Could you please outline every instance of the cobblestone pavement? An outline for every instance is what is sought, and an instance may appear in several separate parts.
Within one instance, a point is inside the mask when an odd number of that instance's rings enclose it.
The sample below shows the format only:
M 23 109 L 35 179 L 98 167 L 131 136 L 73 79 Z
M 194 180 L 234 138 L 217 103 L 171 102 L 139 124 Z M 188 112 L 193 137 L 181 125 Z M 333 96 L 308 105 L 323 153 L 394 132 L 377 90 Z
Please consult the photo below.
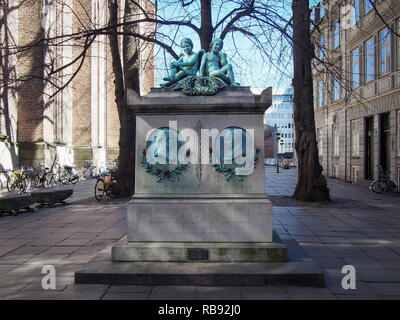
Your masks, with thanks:
M 94 181 L 87 181 L 76 186 L 73 198 L 69 199 L 70 205 L 47 208 L 15 215 L 0 216 L 0 299 L 113 299 L 152 300 L 165 299 L 234 300 L 341 299 L 400 299 L 400 197 L 384 195 L 377 196 L 367 189 L 329 178 L 332 202 L 328 204 L 309 205 L 291 200 L 289 196 L 293 193 L 297 177 L 296 169 L 282 170 L 278 175 L 273 167 L 266 167 L 266 189 L 274 204 L 274 228 L 284 241 L 295 239 L 299 245 L 299 250 L 303 250 L 325 270 L 326 288 L 280 287 L 206 287 L 184 286 L 132 286 L 74 285 L 74 273 L 101 252 L 110 254 L 110 246 L 126 234 L 126 214 L 127 200 L 108 200 L 100 203 L 93 199 Z M 354 265 L 357 275 L 356 290 L 342 290 L 341 285 L 342 276 L 341 270 L 344 265 Z M 43 265 L 55 265 L 57 278 L 55 291 L 46 291 L 41 288 Z

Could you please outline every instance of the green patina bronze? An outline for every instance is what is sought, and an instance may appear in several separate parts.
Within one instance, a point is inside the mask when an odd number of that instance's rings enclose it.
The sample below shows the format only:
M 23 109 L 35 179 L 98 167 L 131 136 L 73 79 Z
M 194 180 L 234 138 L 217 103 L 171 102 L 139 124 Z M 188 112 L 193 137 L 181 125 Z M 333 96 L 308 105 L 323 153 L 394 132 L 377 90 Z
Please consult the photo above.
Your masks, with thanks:
M 245 175 L 243 175 L 237 174 L 236 169 L 239 168 L 244 168 L 246 164 L 240 166 L 230 165 L 232 167 L 228 167 L 221 161 L 217 161 L 212 151 L 212 149 L 210 149 L 210 158 L 211 166 L 214 167 L 215 171 L 225 176 L 226 181 L 230 181 L 230 180 L 234 175 L 238 181 L 242 182 L 244 179 Z M 256 148 L 256 151 L 254 155 L 254 169 L 260 154 L 260 150 Z
M 198 95 L 213 95 L 226 86 L 239 86 L 239 83 L 235 82 L 232 66 L 228 63 L 226 54 L 222 52 L 223 42 L 221 39 L 214 39 L 210 44 L 210 51 L 206 53 L 203 49 L 196 53 L 193 50 L 193 42 L 188 38 L 183 38 L 181 42 L 181 46 L 184 53 L 178 60 L 170 63 L 170 75 L 164 78 L 165 82 L 160 84 L 161 87 L 165 87 L 174 90 L 181 90 L 187 95 L 193 96 Z M 196 74 L 199 70 L 199 76 Z
M 168 169 L 164 169 L 161 167 L 165 167 L 168 165 L 160 165 L 158 166 L 150 164 L 147 160 L 146 156 L 147 150 L 143 150 L 141 155 L 141 159 L 140 161 L 143 167 L 145 168 L 146 172 L 156 177 L 156 182 L 160 182 L 164 179 L 172 179 L 177 176 L 182 174 L 182 171 L 186 170 L 188 165 L 179 163 L 175 167 Z
M 227 84 L 233 86 L 239 86 L 239 83 L 234 82 L 234 75 L 233 70 L 231 64 L 228 64 L 227 57 L 225 53 L 221 52 L 223 45 L 223 40 L 218 38 L 213 40 L 210 44 L 210 48 L 209 52 L 204 54 L 201 61 L 200 68 L 200 76 L 205 75 L 219 78 Z
M 210 77 L 188 76 L 182 80 L 177 83 L 171 90 L 181 90 L 187 95 L 193 96 L 198 95 L 213 95 L 223 88 L 227 86 L 223 81 L 215 77 Z

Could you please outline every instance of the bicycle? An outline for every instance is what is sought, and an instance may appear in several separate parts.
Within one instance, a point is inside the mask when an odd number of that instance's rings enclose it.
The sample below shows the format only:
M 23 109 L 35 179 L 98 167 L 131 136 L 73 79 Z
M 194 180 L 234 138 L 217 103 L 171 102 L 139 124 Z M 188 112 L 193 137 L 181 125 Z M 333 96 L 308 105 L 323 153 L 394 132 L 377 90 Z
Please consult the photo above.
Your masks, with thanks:
M 115 188 L 115 185 L 117 181 L 114 177 L 115 175 L 115 171 L 109 169 L 107 173 L 106 171 L 102 172 L 100 176 L 96 177 L 95 192 L 95 196 L 96 200 L 101 201 L 105 196 L 106 195 L 111 198 L 115 196 L 115 194 L 113 194 L 113 188 Z
M 65 165 L 64 168 L 64 170 L 61 176 L 61 182 L 64 184 L 70 183 L 75 184 L 79 181 L 79 176 L 76 172 L 74 168 L 75 167 Z
M 12 172 L 12 174 L 8 177 L 7 182 L 7 188 L 10 193 L 15 191 L 16 189 L 20 189 L 19 194 L 26 192 L 27 186 L 27 177 L 24 172 L 24 170 L 8 170 L 8 172 Z
M 394 181 L 390 179 L 390 171 L 388 171 L 385 175 L 381 166 L 379 166 L 379 178 L 374 180 L 371 184 L 370 187 L 371 190 L 376 193 L 381 193 L 386 191 L 391 192 L 396 192 L 397 190 L 397 185 Z

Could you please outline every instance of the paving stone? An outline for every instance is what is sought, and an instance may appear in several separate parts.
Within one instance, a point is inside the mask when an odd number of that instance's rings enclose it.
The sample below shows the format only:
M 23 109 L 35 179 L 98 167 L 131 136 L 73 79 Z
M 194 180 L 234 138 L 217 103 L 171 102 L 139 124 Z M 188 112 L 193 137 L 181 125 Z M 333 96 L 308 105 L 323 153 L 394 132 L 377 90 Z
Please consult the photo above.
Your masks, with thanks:
M 101 234 L 102 233 L 94 232 L 78 232 L 73 234 L 67 239 L 86 239 L 91 240 L 95 238 Z
M 400 288 L 400 269 L 398 269 L 386 270 L 382 268 L 380 269 L 368 269 L 358 268 L 357 272 L 364 281 L 369 282 L 399 282 L 399 290 Z
M 333 252 L 334 252 L 337 257 L 342 258 L 369 258 L 369 256 L 365 253 L 360 250 L 355 246 L 351 244 L 327 244 L 326 247 L 327 247 Z
M 289 295 L 285 293 L 243 293 L 243 296 L 244 300 L 289 300 Z
M 82 246 L 90 242 L 90 239 L 67 239 L 57 243 L 57 246 Z
M 377 262 L 383 266 L 384 268 L 389 269 L 400 269 L 400 259 L 398 260 L 378 260 Z
M 335 296 L 337 300 L 383 300 L 381 299 L 383 298 L 376 294 L 362 295 L 343 295 L 337 294 Z
M 74 252 L 79 249 L 75 246 L 67 247 L 69 246 L 54 246 L 45 251 L 44 253 L 49 254 L 69 254 Z
M 294 228 L 290 228 L 288 227 L 287 229 L 288 233 L 294 236 L 313 236 L 315 235 L 314 232 L 311 231 L 306 229 Z
M 316 243 L 320 243 L 322 242 L 321 239 L 315 236 L 296 236 L 296 235 L 292 237 L 295 239 L 299 242 Z
M 102 298 L 102 300 L 147 300 L 149 296 L 149 294 L 147 293 L 131 293 L 127 292 L 123 293 L 111 293 L 107 292 Z M 159 300 L 163 300 L 165 299 L 161 299 Z M 156 300 L 158 299 L 153 299 Z
M 24 264 L 15 268 L 7 273 L 7 276 L 13 276 L 11 277 L 18 276 L 40 276 L 42 275 L 41 271 L 44 264 Z
M 149 293 L 152 289 L 152 287 L 150 286 L 144 286 L 132 285 L 129 285 L 125 286 L 112 286 L 108 289 L 107 293 Z
M 3 245 L 10 246 L 8 245 L 15 246 L 21 246 L 26 245 L 33 241 L 35 239 L 28 239 L 14 238 L 12 239 L 8 239 L 7 241 L 3 242 L 1 242 L 1 245 Z
M 382 296 L 399 296 L 400 294 L 400 283 L 367 283 L 368 286 L 374 291 L 378 294 Z
M 300 245 L 304 248 L 308 255 L 312 257 L 313 258 L 319 257 L 324 258 L 335 258 L 338 256 L 334 253 L 336 252 L 331 251 L 329 247 L 325 246 L 315 246 L 318 244 L 310 245 L 311 244 L 304 245 L 304 243 L 300 243 Z
M 337 295 L 376 295 L 376 292 L 370 288 L 367 284 L 359 280 L 356 280 L 356 288 L 354 289 L 343 289 L 342 285 L 341 284 L 341 279 L 329 280 L 328 278 L 325 282 L 327 288 L 332 294 Z
M 383 299 L 386 300 L 400 300 L 400 295 L 386 295 L 382 296 Z
M 345 264 L 352 265 L 356 268 L 356 271 L 361 268 L 366 269 L 383 269 L 383 266 L 379 262 L 374 259 L 370 258 L 369 259 L 361 258 L 345 258 L 344 260 Z
M 63 291 L 66 287 L 74 284 L 74 277 L 61 277 L 56 274 L 56 279 L 55 283 L 56 289 L 55 287 L 54 291 L 59 291 Z M 24 291 L 53 291 L 54 290 L 49 290 L 44 290 L 42 286 L 42 277 L 38 277 L 40 278 L 35 279 L 25 287 L 21 290 Z
M 149 295 L 148 299 L 151 300 L 194 300 L 196 295 L 196 286 L 154 286 Z
M 322 268 L 341 268 L 346 264 L 342 259 L 338 258 L 325 258 L 317 257 L 319 258 L 314 258 L 314 261 Z
M 99 300 L 105 295 L 108 285 L 70 285 L 58 294 L 56 298 L 58 300 Z
M 281 286 L 248 286 L 244 287 L 240 287 L 240 291 L 244 294 L 283 294 L 287 293 L 287 287 Z
M 240 287 L 197 287 L 196 294 L 196 300 L 239 300 L 243 299 L 242 293 L 241 292 Z
M 1 257 L 0 260 L 0 265 L 20 265 L 31 259 L 33 256 L 34 258 L 34 254 L 18 254 L 12 253 Z
M 349 243 L 349 242 L 346 238 L 342 237 L 330 236 L 319 236 L 319 237 L 322 241 L 322 242 L 330 244 L 334 244 Z
M 18 267 L 18 265 L 0 265 L 0 278 L 3 275 L 7 274 L 9 272 Z
M 0 257 L 12 252 L 16 250 L 19 246 L 20 245 L 8 245 L 6 246 L 0 246 Z
M 380 259 L 395 260 L 400 259 L 400 255 L 389 249 L 383 246 L 373 245 L 358 245 L 356 246 L 370 256 L 376 259 Z
M 55 254 L 51 255 L 43 254 L 39 254 L 41 255 L 36 255 L 24 263 L 27 264 L 34 264 L 43 266 L 44 265 L 55 265 L 59 263 L 69 255 L 67 254 Z

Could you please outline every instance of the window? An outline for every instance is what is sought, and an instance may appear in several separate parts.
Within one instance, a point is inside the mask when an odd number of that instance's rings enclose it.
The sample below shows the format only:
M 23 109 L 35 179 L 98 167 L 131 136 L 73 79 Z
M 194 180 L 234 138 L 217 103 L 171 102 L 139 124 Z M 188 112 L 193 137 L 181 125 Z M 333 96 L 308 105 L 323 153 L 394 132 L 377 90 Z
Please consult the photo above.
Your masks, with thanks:
M 360 135 L 359 120 L 355 120 L 351 121 L 351 156 L 359 156 L 359 152 L 360 146 L 359 142 L 360 140 Z
M 340 99 L 340 84 L 337 76 L 334 76 L 333 79 L 333 98 L 335 102 L 337 100 Z
M 365 0 L 365 14 L 367 14 L 373 7 L 372 3 L 374 3 L 374 0 Z
M 380 43 L 380 74 L 383 75 L 390 73 L 391 67 L 391 62 L 390 64 L 391 56 L 391 40 L 390 31 L 388 28 L 380 32 L 380 37 L 379 35 Z
M 317 145 L 318 149 L 318 153 L 319 157 L 322 157 L 323 156 L 323 152 L 322 137 L 322 133 L 320 128 L 317 128 L 316 135 Z
M 340 44 L 340 26 L 339 21 L 336 21 L 334 24 L 334 48 L 337 48 Z
M 397 110 L 397 153 L 399 157 L 400 155 L 400 110 Z
M 400 67 L 400 39 L 399 37 L 395 37 L 397 46 L 397 51 L 396 49 L 397 55 L 397 68 L 399 71 Z M 400 34 L 400 19 L 398 19 L 397 22 L 397 34 Z
M 324 35 L 321 35 L 320 40 L 319 47 L 320 45 L 319 55 L 319 59 L 322 60 L 324 59 Z
M 360 15 L 360 5 L 359 0 L 353 0 L 352 4 L 353 8 L 352 15 L 352 22 L 354 26 L 358 21 L 359 23 Z
M 374 60 L 374 38 L 369 39 L 365 44 L 365 70 L 366 76 L 365 81 L 368 82 L 372 81 L 375 79 Z
M 339 156 L 339 126 L 337 125 L 333 125 L 332 130 L 332 155 L 335 156 Z
M 323 106 L 324 100 L 324 85 L 322 81 L 318 83 L 318 101 L 317 106 L 319 107 Z
M 352 67 L 352 88 L 356 88 L 360 86 L 360 74 L 359 55 L 359 49 L 355 49 L 357 50 L 352 51 L 351 55 Z

